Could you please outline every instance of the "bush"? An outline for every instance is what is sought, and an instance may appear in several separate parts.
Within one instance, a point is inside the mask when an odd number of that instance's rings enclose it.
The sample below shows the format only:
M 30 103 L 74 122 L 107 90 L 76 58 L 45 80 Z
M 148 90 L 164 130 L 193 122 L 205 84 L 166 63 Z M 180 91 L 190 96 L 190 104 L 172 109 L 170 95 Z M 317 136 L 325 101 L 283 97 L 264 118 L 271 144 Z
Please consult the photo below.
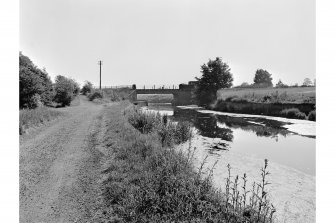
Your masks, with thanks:
M 305 113 L 301 112 L 299 109 L 295 108 L 291 108 L 289 109 L 285 109 L 280 112 L 280 115 L 284 117 L 298 119 L 306 119 L 306 117 Z
M 90 82 L 88 81 L 87 80 L 81 90 L 81 93 L 84 95 L 86 95 L 92 92 L 93 90 L 93 84 Z
M 311 121 L 316 121 L 316 110 L 312 110 L 314 111 L 309 112 L 307 119 Z
M 54 101 L 61 104 L 61 106 L 69 106 L 75 95 L 74 94 L 75 88 L 73 80 L 70 79 L 60 75 L 59 74 L 56 78 L 55 89 L 56 95 L 55 93 Z
M 175 144 L 179 144 L 188 141 L 192 136 L 192 131 L 190 123 L 186 122 L 181 122 L 175 123 L 168 121 L 167 115 L 162 116 L 158 113 L 148 112 L 144 112 L 140 110 L 133 110 L 131 114 L 128 116 L 128 120 L 131 125 L 137 129 L 142 133 L 150 133 L 156 131 L 160 138 L 161 142 L 163 146 L 171 146 Z
M 103 97 L 103 93 L 99 91 L 96 91 L 88 95 L 89 100 L 92 101 L 95 99 L 102 99 Z
M 131 125 L 137 129 L 142 133 L 149 133 L 153 131 L 154 127 L 157 127 L 160 123 L 161 125 L 161 117 L 159 113 L 149 112 L 144 112 L 139 110 L 133 109 L 135 110 L 131 111 L 129 117 L 128 115 L 128 120 Z
M 29 109 L 34 109 L 40 107 L 44 106 L 43 105 L 42 100 L 41 102 L 41 98 L 39 94 L 34 94 L 27 103 L 28 106 L 27 107 L 31 108 Z

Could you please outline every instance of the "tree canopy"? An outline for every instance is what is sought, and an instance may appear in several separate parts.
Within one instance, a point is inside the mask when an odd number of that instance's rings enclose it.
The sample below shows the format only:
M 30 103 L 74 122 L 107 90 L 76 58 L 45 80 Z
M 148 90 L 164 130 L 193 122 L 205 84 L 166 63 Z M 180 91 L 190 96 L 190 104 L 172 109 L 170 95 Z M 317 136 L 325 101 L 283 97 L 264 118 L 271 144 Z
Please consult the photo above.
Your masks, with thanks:
M 202 74 L 201 78 L 196 78 L 198 82 L 195 93 L 197 99 L 200 105 L 207 105 L 211 103 L 216 100 L 216 94 L 218 89 L 225 88 L 231 88 L 233 80 L 233 76 L 228 65 L 222 62 L 221 58 L 217 57 L 214 61 L 210 59 L 208 63 L 201 66 L 201 72 Z
M 35 65 L 33 63 L 28 57 L 24 55 L 20 52 L 19 57 L 19 81 L 20 95 L 19 104 L 20 108 L 35 108 L 39 102 L 36 102 L 34 99 L 39 98 L 41 104 L 47 105 L 51 103 L 53 96 L 53 89 L 52 82 L 48 74 L 45 69 L 41 70 Z
M 262 69 L 258 69 L 255 74 L 254 80 L 254 84 L 257 85 L 267 87 L 273 86 L 271 74 L 267 71 Z
M 303 85 L 301 86 L 312 86 L 313 84 L 310 78 L 305 78 L 303 82 Z

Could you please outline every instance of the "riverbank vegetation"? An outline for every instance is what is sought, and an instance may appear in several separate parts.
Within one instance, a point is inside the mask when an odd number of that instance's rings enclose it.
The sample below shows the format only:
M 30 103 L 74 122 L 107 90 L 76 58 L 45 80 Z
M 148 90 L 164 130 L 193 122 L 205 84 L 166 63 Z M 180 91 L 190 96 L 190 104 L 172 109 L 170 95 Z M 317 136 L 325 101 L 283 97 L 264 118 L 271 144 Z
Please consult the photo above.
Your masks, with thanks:
M 316 94 L 315 87 L 292 87 L 290 88 L 240 88 L 224 89 L 218 90 L 217 95 L 217 100 L 230 101 L 240 101 L 242 100 L 246 102 L 263 103 L 297 103 L 295 104 L 304 103 L 308 103 L 315 104 L 316 100 Z
M 22 135 L 28 128 L 39 126 L 39 125 L 57 118 L 58 117 L 60 117 L 63 113 L 52 108 L 42 107 L 38 107 L 40 108 L 32 109 L 23 109 L 19 111 L 19 134 Z
M 229 174 L 225 183 L 226 191 L 221 191 L 215 188 L 212 183 L 213 168 L 207 172 L 202 164 L 200 168 L 193 167 L 193 151 L 190 146 L 188 152 L 174 150 L 173 145 L 187 141 L 192 136 L 190 126 L 184 122 L 179 125 L 170 122 L 167 117 L 140 111 L 131 107 L 128 102 L 118 102 L 111 105 L 108 109 L 106 117 L 107 121 L 104 143 L 109 152 L 109 156 L 106 160 L 103 172 L 102 195 L 106 208 L 100 213 L 110 220 L 121 222 L 271 222 L 275 210 L 268 200 L 268 196 L 266 176 L 268 175 L 266 161 L 261 173 L 261 180 L 259 184 L 253 184 L 253 188 L 249 190 L 246 186 L 247 176 L 243 175 L 241 183 L 238 176 L 234 177 L 230 175 L 230 166 L 228 166 Z M 171 143 L 164 143 L 165 133 L 170 133 Z M 183 138 L 175 132 L 183 132 Z M 166 132 L 161 135 L 161 131 Z

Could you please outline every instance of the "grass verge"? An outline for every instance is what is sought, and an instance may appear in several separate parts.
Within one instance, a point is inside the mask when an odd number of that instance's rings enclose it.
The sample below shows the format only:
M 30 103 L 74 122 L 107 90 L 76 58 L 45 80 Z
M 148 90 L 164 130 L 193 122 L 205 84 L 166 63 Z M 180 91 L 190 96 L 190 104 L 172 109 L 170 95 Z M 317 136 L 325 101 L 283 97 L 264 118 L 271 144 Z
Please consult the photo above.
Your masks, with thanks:
M 186 134 L 190 131 L 187 124 L 178 127 L 175 123 L 170 123 L 166 118 L 150 113 L 144 113 L 131 109 L 128 102 L 115 103 L 108 108 L 107 121 L 107 130 L 105 134 L 104 146 L 110 151 L 103 171 L 104 179 L 102 183 L 102 197 L 107 208 L 102 212 L 112 220 L 119 222 L 271 222 L 274 209 L 267 198 L 266 182 L 267 170 L 267 160 L 261 173 L 262 179 L 260 183 L 254 183 L 253 189 L 249 191 L 246 187 L 246 175 L 243 176 L 241 187 L 239 177 L 227 176 L 226 191 L 219 191 L 212 185 L 212 170 L 206 175 L 202 165 L 197 171 L 192 163 L 194 153 L 190 149 L 187 153 L 173 149 L 173 144 L 185 142 L 191 135 Z M 160 131 L 169 132 L 172 140 L 165 144 Z M 180 140 L 180 136 L 173 133 L 181 131 L 185 133 L 184 140 Z
M 260 103 L 307 103 L 316 104 L 316 94 L 315 87 L 293 87 L 291 88 L 240 88 L 222 89 L 217 92 L 217 99 L 225 101 L 238 101 Z
M 62 113 L 51 108 L 43 107 L 39 107 L 41 108 L 31 109 L 26 109 L 20 110 L 19 115 L 19 134 L 22 135 L 29 128 L 37 126 L 44 123 L 52 120 L 62 115 Z

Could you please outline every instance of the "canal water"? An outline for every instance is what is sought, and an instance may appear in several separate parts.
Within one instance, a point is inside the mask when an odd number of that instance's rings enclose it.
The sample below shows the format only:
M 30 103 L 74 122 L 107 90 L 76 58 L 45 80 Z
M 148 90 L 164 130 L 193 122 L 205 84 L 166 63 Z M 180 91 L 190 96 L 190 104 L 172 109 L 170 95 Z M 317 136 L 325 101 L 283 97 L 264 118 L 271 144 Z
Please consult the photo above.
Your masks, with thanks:
M 277 216 L 278 222 L 315 222 L 315 149 L 316 145 L 315 138 L 315 122 L 256 115 L 246 115 L 211 111 L 195 106 L 181 106 L 175 107 L 170 104 L 150 104 L 142 109 L 167 114 L 172 121 L 189 121 L 194 128 L 196 133 L 192 141 L 192 148 L 196 148 L 195 158 L 197 167 L 207 157 L 206 164 L 209 168 L 217 162 L 213 175 L 213 181 L 218 187 L 222 186 L 227 173 L 226 167 L 228 163 L 232 166 L 232 173 L 241 176 L 245 173 L 249 176 L 250 182 L 260 180 L 260 171 L 265 159 L 269 159 L 269 169 L 271 174 L 268 180 L 272 183 L 269 187 L 273 202 L 277 209 Z

